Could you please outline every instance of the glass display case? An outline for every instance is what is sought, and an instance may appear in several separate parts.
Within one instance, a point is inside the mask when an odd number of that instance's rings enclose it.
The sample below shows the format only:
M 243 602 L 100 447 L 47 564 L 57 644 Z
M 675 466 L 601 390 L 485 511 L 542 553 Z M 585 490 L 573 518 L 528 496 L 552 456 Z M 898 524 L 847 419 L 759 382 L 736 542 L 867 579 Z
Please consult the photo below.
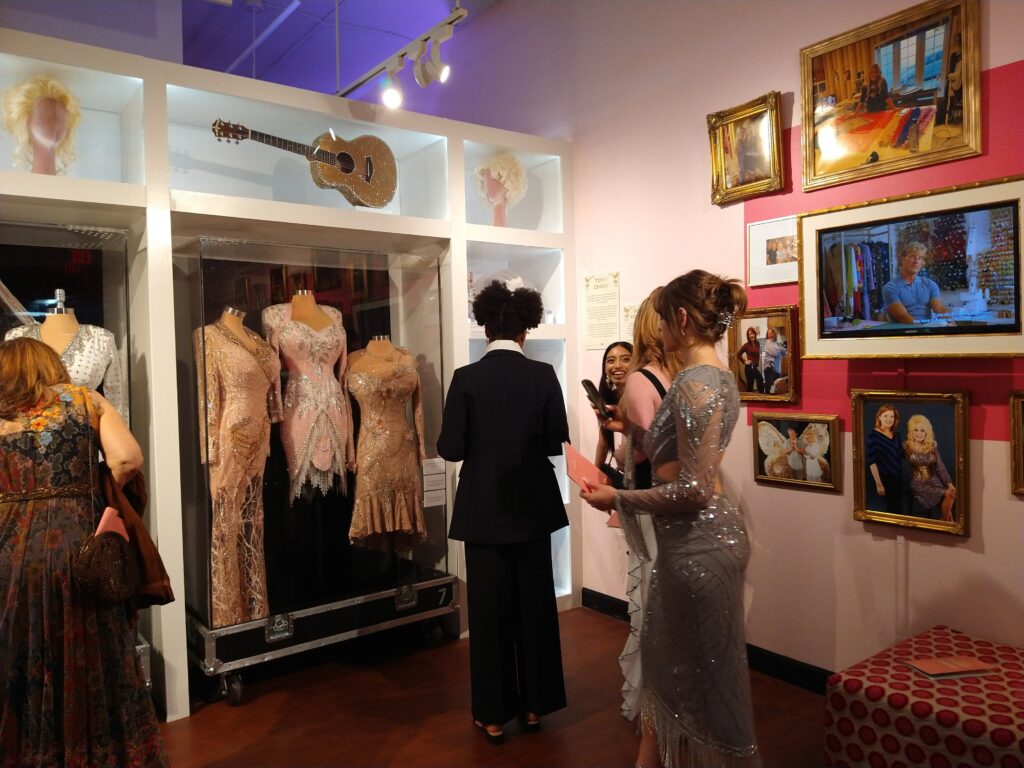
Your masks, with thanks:
M 468 281 L 471 297 L 495 279 L 503 282 L 509 280 L 540 292 L 544 309 L 541 326 L 530 333 L 532 337 L 559 338 L 564 337 L 565 308 L 564 257 L 561 249 L 468 241 L 467 246 Z M 470 332 L 471 338 L 484 338 L 482 327 L 471 322 Z
M 469 141 L 464 144 L 465 160 L 466 222 L 471 224 L 515 228 L 555 233 L 563 232 L 561 160 L 558 156 Z
M 171 189 L 347 209 L 375 210 L 397 215 L 439 219 L 447 219 L 447 140 L 441 136 L 351 120 L 269 103 L 171 85 L 167 87 L 170 182 Z
M 124 231 L 101 228 L 0 223 L 0 339 L 27 336 L 41 340 L 58 351 L 74 383 L 96 389 L 129 421 L 130 417 L 130 365 L 127 353 L 129 332 L 127 282 L 127 237 Z
M 187 602 L 191 622 L 189 644 L 208 674 L 222 673 L 284 653 L 407 621 L 419 620 L 454 610 L 451 578 L 447 566 L 447 526 L 444 463 L 435 454 L 442 410 L 442 370 L 438 256 L 303 247 L 197 238 L 178 244 L 173 258 Z
M 28 172 L 33 168 L 32 161 L 45 162 L 42 153 L 34 153 L 29 129 L 45 132 L 56 145 L 56 151 L 51 153 L 52 169 L 36 171 L 52 175 L 58 173 L 74 178 L 141 184 L 145 183 L 143 148 L 143 88 L 141 79 L 0 53 L 0 89 L 5 95 L 4 131 L 0 131 L 0 159 L 3 167 Z M 40 102 L 47 99 L 53 108 L 50 112 L 40 109 Z

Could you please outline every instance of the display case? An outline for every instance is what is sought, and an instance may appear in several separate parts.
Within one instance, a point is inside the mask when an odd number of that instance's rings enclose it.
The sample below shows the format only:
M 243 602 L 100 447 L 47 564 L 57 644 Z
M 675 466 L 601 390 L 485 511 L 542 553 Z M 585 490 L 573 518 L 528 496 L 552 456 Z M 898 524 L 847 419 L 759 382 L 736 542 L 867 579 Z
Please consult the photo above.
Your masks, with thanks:
M 465 163 L 466 223 L 558 233 L 563 232 L 562 187 L 562 160 L 556 155 L 466 140 L 464 145 Z
M 130 364 L 127 354 L 129 330 L 128 310 L 126 232 L 101 228 L 0 223 L 0 339 L 27 336 L 41 340 L 59 352 L 73 383 L 98 389 L 126 419 L 130 419 Z
M 4 53 L 0 55 L 0 91 L 18 97 L 5 99 L 5 127 L 9 119 L 15 124 L 0 132 L 0 158 L 4 167 L 27 173 L 31 170 L 27 155 L 32 143 L 26 137 L 19 143 L 19 124 L 28 125 L 33 118 L 34 105 L 46 94 L 60 104 L 60 114 L 52 127 L 58 147 L 55 160 L 56 171 L 68 177 L 141 185 L 145 183 L 143 148 L 143 88 L 141 79 L 36 60 Z M 71 154 L 63 153 L 62 148 L 71 150 Z
M 208 674 L 223 674 L 269 658 L 405 622 L 435 617 L 455 610 L 453 579 L 448 573 L 445 474 L 435 451 L 442 410 L 442 369 L 438 255 L 316 248 L 193 238 L 175 248 L 174 264 L 180 434 L 184 445 L 181 464 L 190 652 Z

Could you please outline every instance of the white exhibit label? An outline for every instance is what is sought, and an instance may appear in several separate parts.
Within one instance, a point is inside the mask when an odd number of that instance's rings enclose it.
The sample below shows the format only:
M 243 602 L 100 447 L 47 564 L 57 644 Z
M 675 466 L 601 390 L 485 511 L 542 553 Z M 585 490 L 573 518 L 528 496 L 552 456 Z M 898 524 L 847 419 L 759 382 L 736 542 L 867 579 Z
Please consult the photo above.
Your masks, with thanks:
M 619 340 L 619 271 L 600 274 L 588 275 L 584 277 L 584 290 L 586 337 L 586 350 L 602 350 L 613 342 Z
M 423 487 L 425 491 L 428 491 L 446 488 L 446 478 L 444 474 L 424 475 L 423 482 Z
M 423 501 L 425 509 L 427 508 L 446 505 L 446 492 L 443 490 L 434 490 L 424 493 Z
M 444 473 L 446 461 L 442 458 L 431 458 L 423 461 L 422 466 L 422 471 L 423 475 L 427 475 L 440 474 Z

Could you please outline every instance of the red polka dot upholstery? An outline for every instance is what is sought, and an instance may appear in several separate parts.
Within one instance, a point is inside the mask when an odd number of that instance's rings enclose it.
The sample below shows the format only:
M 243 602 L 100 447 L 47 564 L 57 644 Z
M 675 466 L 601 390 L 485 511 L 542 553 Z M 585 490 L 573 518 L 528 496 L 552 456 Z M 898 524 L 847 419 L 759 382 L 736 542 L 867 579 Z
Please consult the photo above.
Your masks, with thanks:
M 977 639 L 940 625 L 885 650 L 829 678 L 825 698 L 825 766 L 857 768 L 975 768 L 988 765 L 998 768 L 1024 768 L 1024 650 Z M 1000 666 L 993 673 L 957 678 L 930 679 L 903 663 L 918 657 L 969 656 Z

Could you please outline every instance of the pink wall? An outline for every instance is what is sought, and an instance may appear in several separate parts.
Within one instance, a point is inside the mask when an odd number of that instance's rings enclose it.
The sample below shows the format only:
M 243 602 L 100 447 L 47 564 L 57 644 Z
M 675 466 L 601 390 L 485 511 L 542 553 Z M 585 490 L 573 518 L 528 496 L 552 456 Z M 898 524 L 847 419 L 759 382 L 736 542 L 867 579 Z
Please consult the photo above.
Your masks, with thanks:
M 783 92 L 783 126 L 793 127 L 799 83 L 798 49 L 884 16 L 913 2 L 822 3 L 816 0 L 645 3 L 605 0 L 533 0 L 499 3 L 452 41 L 454 72 L 449 88 L 406 93 L 408 108 L 462 120 L 569 139 L 573 142 L 576 280 L 588 273 L 622 270 L 622 303 L 636 304 L 655 286 L 694 266 L 738 276 L 744 275 L 745 222 L 799 211 L 1023 171 L 1019 123 L 1008 119 L 1012 108 L 1020 115 L 1024 25 L 1020 0 L 982 0 L 982 66 L 984 74 L 985 154 L 978 158 L 811 193 L 790 192 L 720 209 L 710 204 L 710 166 L 705 116 L 774 89 Z M 844 667 L 911 632 L 942 622 L 979 635 L 1024 645 L 1024 501 L 1010 495 L 1004 405 L 1010 384 L 1021 386 L 1021 360 L 972 362 L 922 361 L 907 365 L 820 361 L 804 367 L 806 392 L 799 409 L 836 413 L 848 422 L 850 386 L 959 386 L 972 390 L 971 537 L 965 539 L 852 521 L 852 473 L 849 434 L 843 438 L 844 493 L 822 494 L 760 486 L 751 481 L 752 434 L 742 420 L 722 465 L 728 494 L 744 508 L 754 546 L 747 582 L 748 642 L 829 670 Z M 583 510 L 583 585 L 621 598 L 624 589 L 625 545 L 597 511 Z M 754 305 L 796 302 L 795 285 L 753 292 Z M 576 413 L 584 453 L 593 452 L 596 430 L 591 413 Z M 593 377 L 600 371 L 599 352 L 583 352 L 580 371 Z M 799 179 L 798 155 L 790 153 L 791 178 Z M 798 127 L 789 132 L 791 150 L 798 151 Z

